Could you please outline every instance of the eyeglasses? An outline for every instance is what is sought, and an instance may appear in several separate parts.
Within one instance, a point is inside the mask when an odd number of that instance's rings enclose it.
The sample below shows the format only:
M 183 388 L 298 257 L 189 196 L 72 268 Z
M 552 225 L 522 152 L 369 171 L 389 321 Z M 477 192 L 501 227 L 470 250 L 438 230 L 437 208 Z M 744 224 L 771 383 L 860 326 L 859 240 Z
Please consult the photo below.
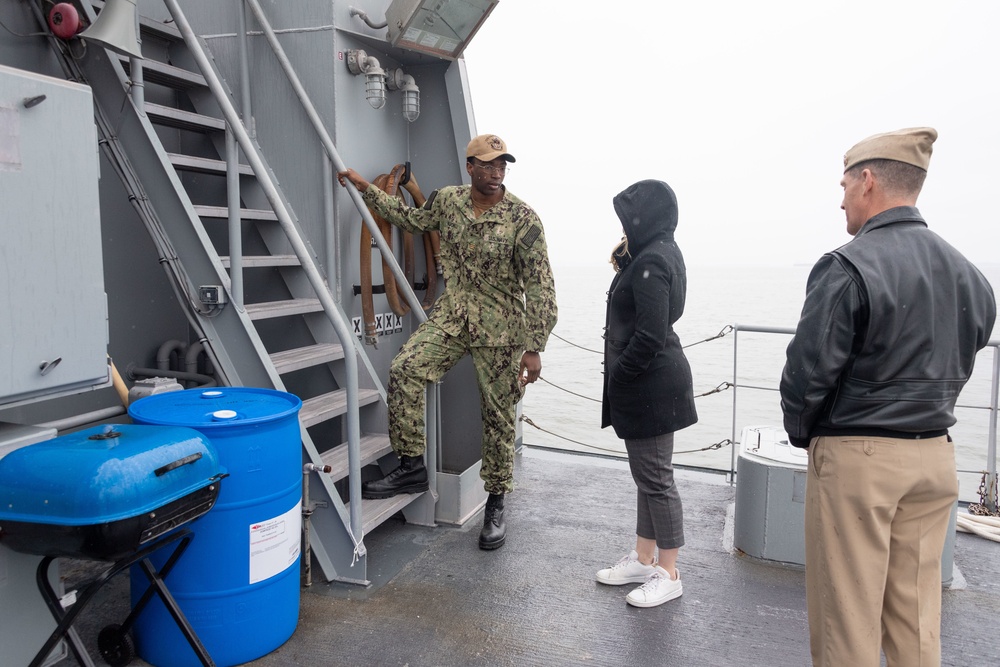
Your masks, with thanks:
M 510 171 L 511 167 L 505 163 L 503 165 L 497 166 L 490 164 L 473 161 L 473 165 L 489 173 L 502 176 Z

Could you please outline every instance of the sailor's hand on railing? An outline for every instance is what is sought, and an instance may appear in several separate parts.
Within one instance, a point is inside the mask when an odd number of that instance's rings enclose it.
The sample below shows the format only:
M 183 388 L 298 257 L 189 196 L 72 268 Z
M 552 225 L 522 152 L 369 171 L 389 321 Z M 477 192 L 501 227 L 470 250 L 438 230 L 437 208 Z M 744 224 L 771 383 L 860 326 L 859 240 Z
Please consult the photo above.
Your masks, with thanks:
M 364 193 L 368 188 L 370 183 L 350 167 L 344 171 L 338 172 L 337 177 L 340 185 L 346 187 L 346 181 L 350 181 L 360 193 Z

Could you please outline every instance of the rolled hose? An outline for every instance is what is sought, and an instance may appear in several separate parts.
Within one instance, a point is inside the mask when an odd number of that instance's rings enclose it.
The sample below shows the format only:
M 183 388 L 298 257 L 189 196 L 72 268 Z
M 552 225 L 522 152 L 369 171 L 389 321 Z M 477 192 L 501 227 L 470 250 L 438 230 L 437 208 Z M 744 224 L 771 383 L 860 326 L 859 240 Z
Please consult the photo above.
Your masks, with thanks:
M 372 236 L 367 227 L 363 225 L 361 232 L 359 269 L 360 273 L 362 304 L 362 319 L 365 343 L 375 345 L 378 338 L 374 312 L 371 257 Z M 381 174 L 372 182 L 389 195 L 403 200 L 400 184 L 410 194 L 416 207 L 423 206 L 426 200 L 410 170 L 408 163 L 395 165 L 389 174 Z M 437 231 L 423 236 L 428 278 L 426 295 L 422 305 L 426 310 L 432 305 L 436 294 L 437 284 L 436 258 L 439 252 L 440 243 Z M 399 316 L 405 315 L 411 310 L 405 299 L 401 299 L 394 275 L 383 258 L 383 280 L 387 301 L 393 313 Z M 414 269 L 414 255 L 412 234 L 403 232 L 404 275 L 409 283 L 413 285 Z M 371 211 L 378 228 L 391 247 L 392 225 L 374 211 Z

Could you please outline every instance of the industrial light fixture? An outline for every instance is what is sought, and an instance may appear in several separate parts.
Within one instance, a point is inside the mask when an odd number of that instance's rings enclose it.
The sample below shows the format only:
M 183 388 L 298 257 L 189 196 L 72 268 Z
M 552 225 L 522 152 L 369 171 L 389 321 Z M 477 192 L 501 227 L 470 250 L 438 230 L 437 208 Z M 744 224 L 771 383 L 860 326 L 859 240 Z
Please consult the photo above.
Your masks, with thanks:
M 351 15 L 360 17 L 370 28 L 377 29 L 388 27 L 387 38 L 391 45 L 452 60 L 458 59 L 474 35 L 500 0 L 392 0 L 387 9 L 384 22 L 374 22 L 361 10 L 351 7 Z
M 413 77 L 404 73 L 401 68 L 396 68 L 388 71 L 386 77 L 387 86 L 390 91 L 400 90 L 402 93 L 403 115 L 407 121 L 412 123 L 419 117 L 420 109 L 420 92 Z
M 372 108 L 381 109 L 385 104 L 385 87 L 386 81 L 385 74 L 376 58 L 368 56 L 364 50 L 347 50 L 347 65 L 350 72 L 355 75 L 365 74 L 366 86 L 366 99 Z

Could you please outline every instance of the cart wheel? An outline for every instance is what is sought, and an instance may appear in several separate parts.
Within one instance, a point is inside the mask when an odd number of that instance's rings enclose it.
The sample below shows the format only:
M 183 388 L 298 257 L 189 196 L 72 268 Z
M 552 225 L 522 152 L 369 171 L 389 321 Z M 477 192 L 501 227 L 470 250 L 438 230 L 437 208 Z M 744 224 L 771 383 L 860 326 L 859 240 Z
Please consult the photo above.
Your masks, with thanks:
M 135 650 L 132 640 L 128 634 L 122 630 L 121 625 L 111 624 L 101 630 L 97 638 L 98 650 L 105 661 L 112 667 L 123 667 L 131 662 L 135 656 Z

